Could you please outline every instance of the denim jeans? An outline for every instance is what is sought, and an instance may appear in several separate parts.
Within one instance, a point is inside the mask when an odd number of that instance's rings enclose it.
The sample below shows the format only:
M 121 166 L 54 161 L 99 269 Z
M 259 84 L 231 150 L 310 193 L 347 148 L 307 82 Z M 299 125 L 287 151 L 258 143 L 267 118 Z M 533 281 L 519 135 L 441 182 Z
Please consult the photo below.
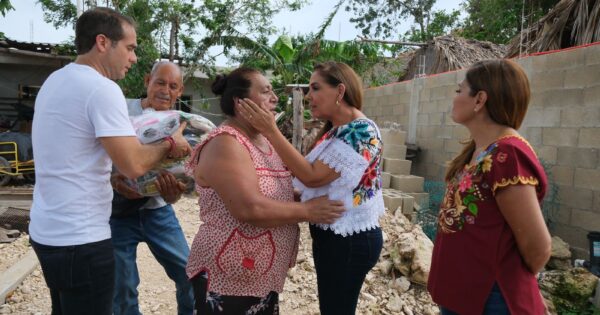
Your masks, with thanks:
M 52 315 L 77 315 L 81 314 L 106 315 L 112 314 L 112 300 L 114 288 L 114 261 L 113 246 L 110 239 L 92 243 L 70 246 L 49 246 L 40 244 L 31 239 L 29 240 L 40 262 L 46 283 L 49 289 L 52 305 Z
M 483 315 L 511 315 L 507 305 L 497 284 L 495 283 L 492 288 L 485 305 Z M 441 315 L 458 315 L 458 313 L 449 310 L 443 307 L 440 307 L 441 311 Z
M 310 230 L 313 241 L 313 256 L 317 277 L 318 291 L 321 315 L 327 315 L 331 314 L 342 315 L 355 314 L 359 294 L 366 275 L 377 262 L 383 245 L 382 233 L 379 227 L 345 237 L 336 234 L 330 230 L 323 230 L 311 224 Z
M 171 205 L 167 205 L 157 209 L 146 209 L 140 210 L 129 216 L 110 219 L 112 238 L 115 250 L 115 287 L 113 311 L 115 315 L 140 315 L 139 308 L 137 287 L 140 281 L 136 261 L 137 246 L 141 242 L 145 242 L 156 259 L 164 268 L 169 278 L 175 282 L 176 288 L 176 296 L 178 307 L 178 314 L 189 315 L 193 313 L 194 300 L 192 286 L 186 275 L 185 268 L 189 254 L 189 247 L 182 230 Z

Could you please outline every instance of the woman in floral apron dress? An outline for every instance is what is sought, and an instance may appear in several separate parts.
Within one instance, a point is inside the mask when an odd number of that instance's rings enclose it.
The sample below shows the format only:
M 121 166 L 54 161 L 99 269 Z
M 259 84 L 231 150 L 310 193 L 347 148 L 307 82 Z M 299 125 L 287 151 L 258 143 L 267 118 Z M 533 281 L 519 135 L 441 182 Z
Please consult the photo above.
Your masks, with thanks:
M 278 314 L 278 293 L 282 291 L 287 271 L 295 262 L 298 245 L 298 222 L 305 221 L 328 223 L 335 221 L 343 211 L 341 203 L 322 198 L 305 203 L 294 202 L 291 174 L 267 139 L 260 135 L 244 118 L 240 118 L 234 106 L 239 98 L 248 98 L 267 104 L 272 116 L 277 100 L 270 84 L 262 74 L 251 68 L 238 68 L 228 75 L 218 77 L 212 87 L 214 93 L 221 96 L 221 109 L 229 117 L 223 124 L 211 132 L 203 142 L 197 145 L 187 167 L 188 173 L 195 178 L 199 200 L 201 225 L 192 244 L 189 260 L 186 270 L 193 284 L 195 297 L 195 308 L 198 314 L 232 314 Z

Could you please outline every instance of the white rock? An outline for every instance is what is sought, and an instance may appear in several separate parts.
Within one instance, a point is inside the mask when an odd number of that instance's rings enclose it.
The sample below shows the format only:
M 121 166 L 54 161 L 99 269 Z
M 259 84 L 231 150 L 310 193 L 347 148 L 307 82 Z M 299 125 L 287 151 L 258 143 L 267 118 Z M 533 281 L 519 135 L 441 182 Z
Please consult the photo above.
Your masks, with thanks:
M 393 262 L 387 259 L 380 262 L 379 262 L 377 266 L 380 271 L 382 275 L 387 275 L 390 273 L 393 266 Z
M 367 300 L 372 303 L 376 303 L 378 299 L 374 296 L 368 293 L 364 292 L 360 294 Z
M 411 284 L 407 277 L 402 276 L 402 277 L 396 279 L 393 284 L 393 287 L 398 290 L 399 293 L 403 293 L 409 290 Z
M 403 304 L 402 301 L 399 296 L 393 295 L 389 300 L 386 306 L 387 309 L 393 312 L 400 312 L 402 309 Z

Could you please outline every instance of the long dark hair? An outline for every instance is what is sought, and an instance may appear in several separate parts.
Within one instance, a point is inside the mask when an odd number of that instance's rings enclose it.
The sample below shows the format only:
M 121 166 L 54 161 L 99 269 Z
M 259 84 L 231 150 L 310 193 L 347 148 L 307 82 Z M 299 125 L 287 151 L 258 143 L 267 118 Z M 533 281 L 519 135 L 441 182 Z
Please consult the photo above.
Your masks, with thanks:
M 516 62 L 506 59 L 497 59 L 493 60 L 486 60 L 477 62 L 470 67 L 465 76 L 465 81 L 470 88 L 470 95 L 474 96 L 480 91 L 485 91 L 487 95 L 487 99 L 485 107 L 491 119 L 498 124 L 507 126 L 517 130 L 520 127 L 525 117 L 530 99 L 530 88 L 528 79 L 524 71 Z M 449 164 L 445 177 L 445 181 L 450 181 L 470 160 L 475 150 L 475 144 L 473 138 L 464 143 L 465 145 L 462 151 Z

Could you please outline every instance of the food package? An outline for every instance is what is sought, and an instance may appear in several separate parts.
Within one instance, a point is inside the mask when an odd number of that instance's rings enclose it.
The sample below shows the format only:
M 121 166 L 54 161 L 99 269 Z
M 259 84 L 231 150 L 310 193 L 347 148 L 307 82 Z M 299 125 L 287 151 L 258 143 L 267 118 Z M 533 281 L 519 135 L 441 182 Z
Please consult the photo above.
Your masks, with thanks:
M 160 194 L 156 186 L 156 180 L 161 170 L 167 171 L 173 174 L 177 180 L 185 184 L 186 186 L 184 193 L 191 193 L 194 189 L 194 180 L 186 175 L 184 170 L 185 158 L 181 159 L 167 159 L 162 162 L 154 169 L 141 176 L 134 180 L 128 179 L 126 180 L 127 184 L 143 196 L 159 196 Z
M 131 116 L 130 119 L 135 130 L 137 136 L 141 143 L 145 144 L 154 142 L 162 139 L 174 133 L 179 128 L 181 119 L 188 122 L 186 129 L 183 134 L 191 134 L 199 136 L 210 131 L 216 127 L 211 121 L 199 115 L 175 110 L 162 111 L 146 110 L 141 115 Z
M 199 115 L 174 110 L 162 111 L 146 110 L 141 115 L 129 117 L 133 126 L 137 136 L 141 143 L 146 144 L 161 140 L 166 137 L 171 135 L 179 128 L 181 119 L 188 122 L 183 134 L 189 144 L 193 147 L 202 140 L 204 135 L 216 127 L 211 121 Z M 142 195 L 147 196 L 158 196 L 159 194 L 155 182 L 161 170 L 165 170 L 173 174 L 178 180 L 186 185 L 186 193 L 191 193 L 194 189 L 194 179 L 186 176 L 184 170 L 184 163 L 186 158 L 181 159 L 165 159 L 152 170 L 140 177 L 134 180 L 128 180 L 128 184 Z
M 174 133 L 180 127 L 179 118 L 180 116 L 177 111 L 146 111 L 142 114 L 137 116 L 130 116 L 131 121 L 137 136 L 141 143 L 146 144 L 160 140 Z

